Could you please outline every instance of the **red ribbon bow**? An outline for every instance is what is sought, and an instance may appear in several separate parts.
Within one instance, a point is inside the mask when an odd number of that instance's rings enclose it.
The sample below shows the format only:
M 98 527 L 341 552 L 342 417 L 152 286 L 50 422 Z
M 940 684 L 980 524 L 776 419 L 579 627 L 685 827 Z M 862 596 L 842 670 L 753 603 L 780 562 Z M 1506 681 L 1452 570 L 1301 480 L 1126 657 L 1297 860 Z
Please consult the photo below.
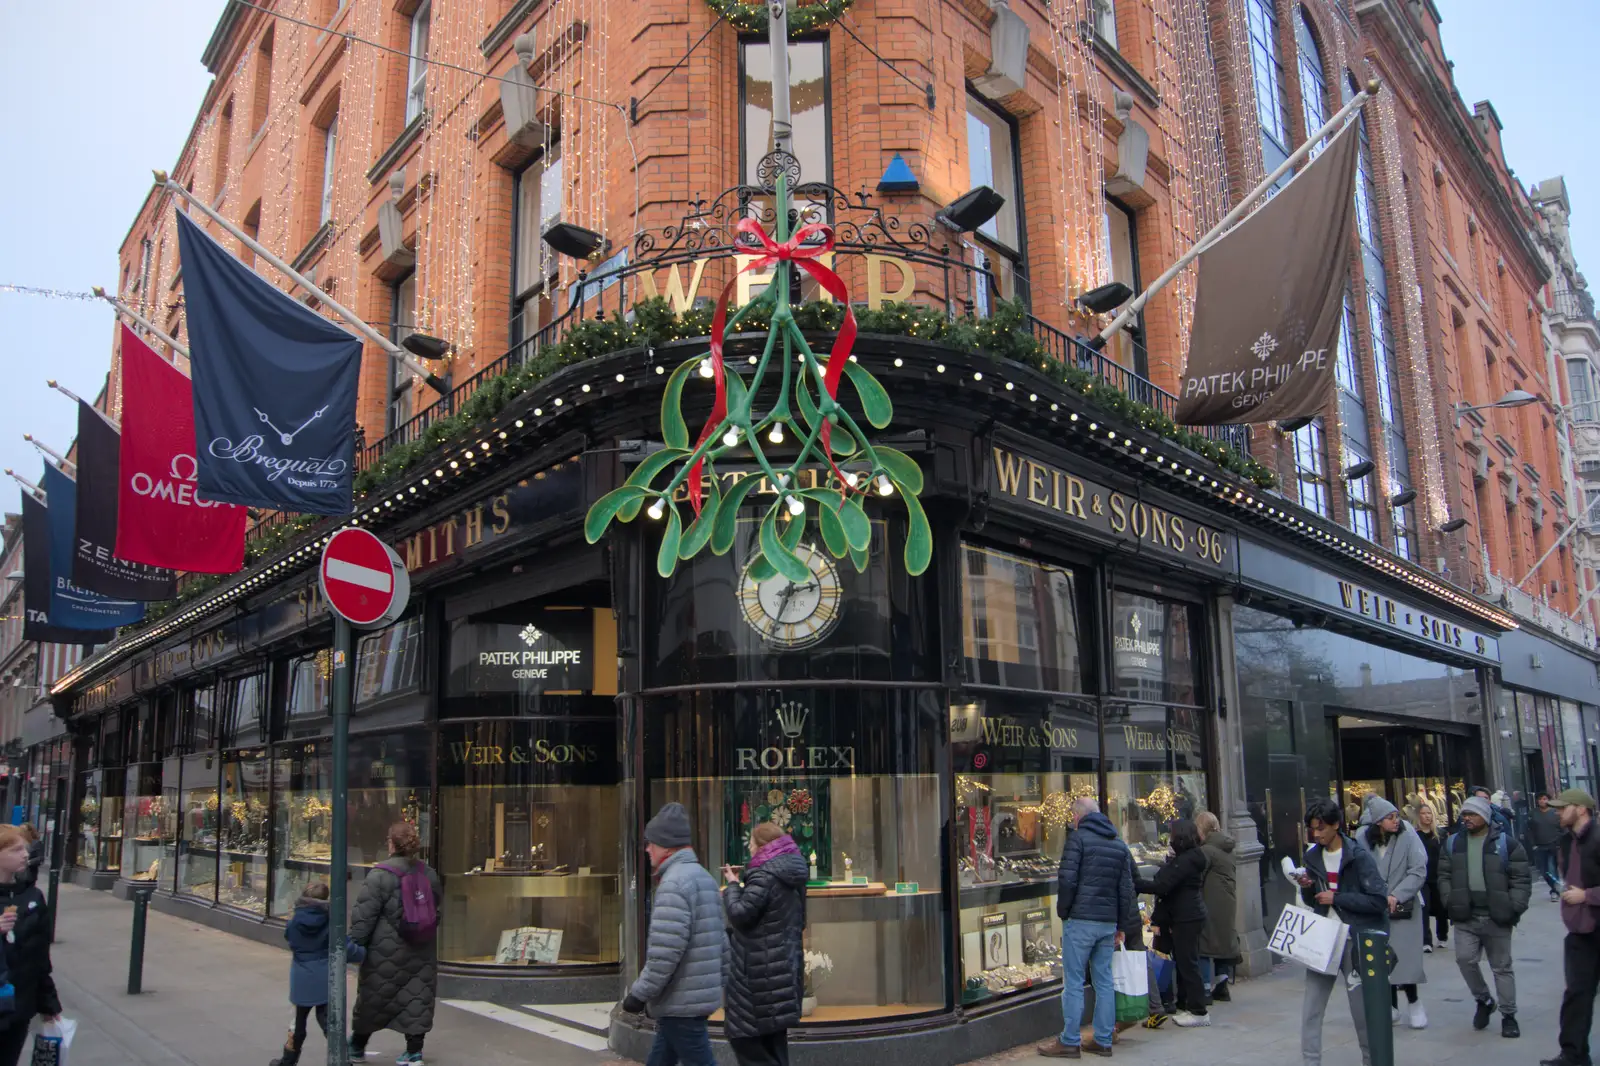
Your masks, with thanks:
M 710 357 L 716 391 L 712 410 L 696 445 L 697 451 L 727 415 L 727 396 L 723 356 L 728 306 L 739 276 L 747 272 L 764 270 L 779 262 L 792 262 L 808 273 L 835 300 L 845 307 L 845 315 L 826 365 L 824 383 L 829 399 L 837 399 L 838 386 L 858 332 L 845 285 L 837 273 L 816 258 L 834 250 L 835 240 L 832 227 L 818 223 L 804 225 L 785 243 L 775 242 L 756 220 L 744 217 L 736 225 L 736 232 L 754 237 L 761 246 L 761 254 L 737 272 L 724 288 L 715 306 L 710 336 Z M 703 500 L 702 460 L 695 461 L 688 478 L 688 495 L 696 516 L 701 512 Z M 819 432 L 824 454 L 831 467 L 831 425 L 825 419 Z M 820 244 L 806 244 L 816 236 L 822 239 Z

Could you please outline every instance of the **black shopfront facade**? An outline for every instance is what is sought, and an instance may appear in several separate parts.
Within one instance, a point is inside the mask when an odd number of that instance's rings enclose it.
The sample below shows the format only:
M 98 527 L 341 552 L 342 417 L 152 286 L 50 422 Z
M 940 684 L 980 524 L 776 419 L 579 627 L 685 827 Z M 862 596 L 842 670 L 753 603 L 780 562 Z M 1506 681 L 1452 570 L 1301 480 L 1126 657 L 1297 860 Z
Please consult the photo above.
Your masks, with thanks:
M 866 335 L 855 351 L 895 398 L 896 416 L 880 438 L 918 459 L 934 538 L 933 566 L 912 578 L 902 562 L 906 509 L 893 497 L 868 503 L 873 545 L 863 570 L 801 539 L 812 582 L 757 581 L 745 567 L 771 485 L 761 484 L 728 554 L 703 553 L 657 575 L 658 524 L 643 515 L 590 546 L 581 534 L 585 509 L 654 449 L 661 382 L 657 369 L 703 353 L 703 341 L 604 356 L 564 369 L 509 405 L 489 427 L 361 503 L 360 520 L 392 543 L 412 573 L 413 607 L 398 624 L 362 638 L 355 665 L 350 843 L 355 875 L 381 857 L 384 828 L 400 818 L 416 822 L 446 888 L 439 943 L 443 995 L 514 1003 L 616 1001 L 639 966 L 647 922 L 649 882 L 641 829 L 659 804 L 676 799 L 689 809 L 700 859 L 710 868 L 747 861 L 749 830 L 767 820 L 787 828 L 816 867 L 808 903 L 806 1016 L 793 1039 L 797 1055 L 833 1062 L 882 1054 L 884 1040 L 933 1064 L 965 1061 L 1059 1029 L 1059 932 L 1053 880 L 1073 797 L 1095 796 L 1143 862 L 1159 863 L 1172 820 L 1237 806 L 1238 741 L 1226 722 L 1234 678 L 1232 608 L 1245 544 L 1321 545 L 1302 513 L 1153 434 L 1122 425 L 1029 368 L 918 341 Z M 269 559 L 185 630 L 122 639 L 66 679 L 55 694 L 85 751 L 114 721 L 120 766 L 105 765 L 103 740 L 81 772 L 100 787 L 95 846 L 79 855 L 115 855 L 122 876 L 154 876 L 159 905 L 272 941 L 304 883 L 325 874 L 327 856 L 329 623 L 314 586 L 315 550 L 331 525 Z M 642 1059 L 650 1024 L 618 1015 L 612 1046 Z M 120 781 L 120 822 L 106 820 L 108 780 Z M 1351 572 L 1382 585 L 1377 568 L 1345 563 Z M 720 477 L 762 476 L 724 461 Z M 752 339 L 732 339 L 729 352 L 742 359 Z

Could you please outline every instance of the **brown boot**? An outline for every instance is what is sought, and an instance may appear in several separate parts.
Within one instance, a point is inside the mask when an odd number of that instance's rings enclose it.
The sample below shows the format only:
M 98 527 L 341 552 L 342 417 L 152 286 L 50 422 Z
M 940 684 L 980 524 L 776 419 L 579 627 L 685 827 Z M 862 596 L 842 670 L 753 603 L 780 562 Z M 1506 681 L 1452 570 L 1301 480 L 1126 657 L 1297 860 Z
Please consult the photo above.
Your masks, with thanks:
M 1113 1048 L 1099 1044 L 1096 1040 L 1089 1040 L 1082 1045 L 1082 1051 L 1085 1053 L 1102 1057 L 1112 1057 L 1113 1053 Z
M 1065 1058 L 1076 1059 L 1081 1057 L 1081 1047 L 1063 1044 L 1058 1037 L 1036 1046 L 1036 1052 L 1041 1056 L 1051 1058 Z

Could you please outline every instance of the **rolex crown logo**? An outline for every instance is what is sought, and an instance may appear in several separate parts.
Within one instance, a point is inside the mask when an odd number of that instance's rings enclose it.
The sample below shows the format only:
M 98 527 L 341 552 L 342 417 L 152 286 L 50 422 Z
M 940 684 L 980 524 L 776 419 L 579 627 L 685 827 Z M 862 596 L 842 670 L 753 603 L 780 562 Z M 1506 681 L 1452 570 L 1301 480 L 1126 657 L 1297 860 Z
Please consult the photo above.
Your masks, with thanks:
M 800 737 L 806 720 L 809 714 L 809 709 L 799 703 L 789 702 L 780 705 L 776 710 L 775 715 L 782 732 L 787 739 L 794 740 Z

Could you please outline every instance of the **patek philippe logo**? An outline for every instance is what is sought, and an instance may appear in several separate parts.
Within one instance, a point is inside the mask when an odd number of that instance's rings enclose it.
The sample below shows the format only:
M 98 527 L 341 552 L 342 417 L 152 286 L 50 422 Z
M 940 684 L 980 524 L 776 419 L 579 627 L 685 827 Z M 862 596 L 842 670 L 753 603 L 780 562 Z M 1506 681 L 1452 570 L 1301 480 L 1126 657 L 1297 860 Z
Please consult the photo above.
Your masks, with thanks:
M 1136 612 L 1132 614 L 1130 621 L 1130 626 L 1136 640 L 1139 636 L 1142 628 L 1142 622 L 1139 614 Z
M 536 626 L 530 623 L 519 632 L 520 639 L 530 648 L 534 645 L 543 637 L 543 632 Z
M 809 715 L 809 710 L 802 705 L 792 702 L 781 704 L 776 710 L 775 716 L 785 738 L 792 741 L 798 739 L 802 734 L 805 723 Z
M 1280 345 L 1270 332 L 1264 332 L 1259 339 L 1252 345 L 1250 349 L 1260 362 L 1266 362 Z

